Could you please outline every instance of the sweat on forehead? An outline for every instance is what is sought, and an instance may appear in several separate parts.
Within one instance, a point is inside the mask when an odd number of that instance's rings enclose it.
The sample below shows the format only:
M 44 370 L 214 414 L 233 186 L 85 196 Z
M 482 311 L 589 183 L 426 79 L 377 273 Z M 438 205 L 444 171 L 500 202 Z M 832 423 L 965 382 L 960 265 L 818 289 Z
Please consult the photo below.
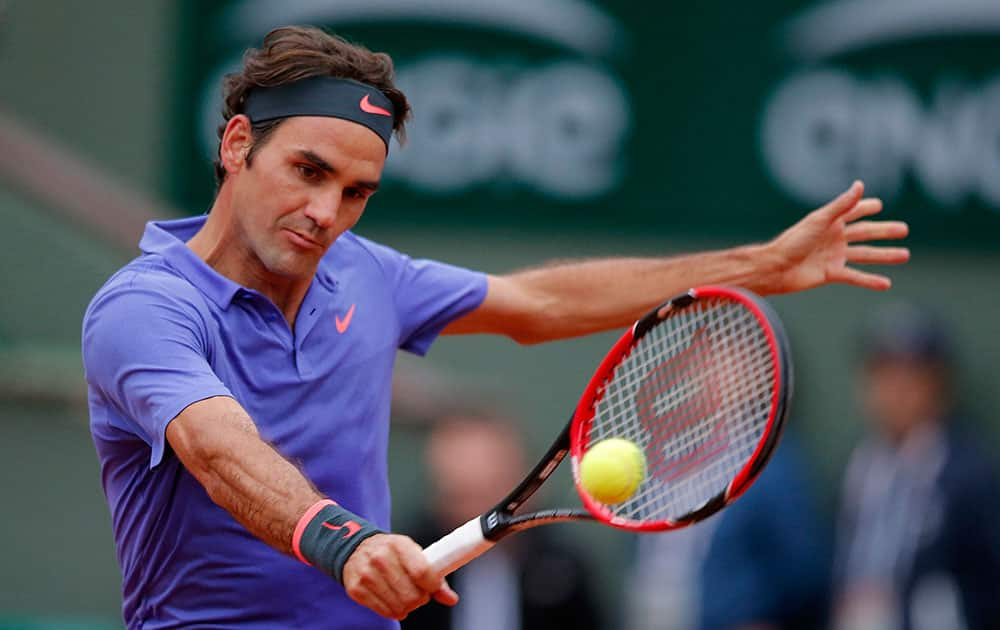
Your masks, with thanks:
M 318 76 L 275 87 L 253 88 L 246 97 L 245 112 L 253 124 L 295 116 L 324 116 L 348 120 L 364 126 L 376 133 L 384 142 L 387 153 L 393 128 L 394 114 L 392 102 L 377 88 L 354 80 L 325 76 Z

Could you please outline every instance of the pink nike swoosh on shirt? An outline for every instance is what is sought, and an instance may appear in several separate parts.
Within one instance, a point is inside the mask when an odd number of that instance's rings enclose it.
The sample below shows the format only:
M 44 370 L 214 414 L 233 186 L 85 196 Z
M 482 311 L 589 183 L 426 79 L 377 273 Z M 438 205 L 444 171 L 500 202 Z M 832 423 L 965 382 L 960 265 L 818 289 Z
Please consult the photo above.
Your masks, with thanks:
M 367 113 L 388 116 L 392 115 L 390 111 L 370 103 L 369 100 L 369 95 L 366 94 L 361 100 L 359 105 L 361 110 Z
M 355 304 L 352 304 L 343 320 L 341 319 L 339 315 L 335 315 L 335 323 L 338 333 L 343 334 L 347 330 L 351 323 L 355 309 Z

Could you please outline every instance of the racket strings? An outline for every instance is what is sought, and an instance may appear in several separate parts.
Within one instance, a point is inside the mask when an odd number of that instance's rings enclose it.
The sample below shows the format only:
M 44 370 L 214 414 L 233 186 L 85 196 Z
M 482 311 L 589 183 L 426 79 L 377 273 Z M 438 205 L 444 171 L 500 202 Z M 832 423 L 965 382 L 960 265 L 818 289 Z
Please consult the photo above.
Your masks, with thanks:
M 638 521 L 676 520 L 699 508 L 723 491 L 754 454 L 770 417 L 776 378 L 773 352 L 766 333 L 755 315 L 743 303 L 719 298 L 701 300 L 654 326 L 619 364 L 604 385 L 602 398 L 597 402 L 588 437 L 589 444 L 613 437 L 625 438 L 641 446 L 646 456 L 646 477 L 635 494 L 623 503 L 607 506 L 617 517 Z

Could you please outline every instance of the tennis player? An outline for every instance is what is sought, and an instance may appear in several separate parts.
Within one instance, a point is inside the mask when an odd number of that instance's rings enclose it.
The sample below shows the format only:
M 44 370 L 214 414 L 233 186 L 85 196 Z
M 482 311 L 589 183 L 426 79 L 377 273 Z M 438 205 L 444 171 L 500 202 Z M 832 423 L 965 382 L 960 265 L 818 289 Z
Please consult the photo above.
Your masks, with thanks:
M 431 261 L 415 260 L 350 232 L 379 185 L 392 133 L 402 134 L 410 106 L 392 81 L 392 60 L 314 29 L 295 27 L 270 32 L 260 49 L 247 52 L 241 71 L 225 79 L 224 127 L 220 129 L 218 193 L 208 216 L 150 223 L 139 244 L 143 254 L 112 276 L 90 303 L 83 325 L 83 347 L 93 436 L 99 456 L 123 578 L 123 613 L 128 628 L 388 628 L 430 598 L 452 605 L 458 596 L 431 570 L 413 540 L 390 532 L 386 458 L 391 372 L 398 347 L 422 355 L 440 333 L 492 333 L 530 344 L 623 327 L 664 297 L 701 283 L 738 284 L 764 294 L 797 291 L 837 281 L 878 290 L 890 287 L 887 277 L 847 267 L 847 263 L 901 263 L 909 257 L 905 248 L 851 244 L 905 236 L 906 224 L 858 220 L 880 211 L 880 201 L 863 198 L 860 182 L 768 243 L 667 259 L 613 259 L 564 264 L 503 276 L 491 276 Z

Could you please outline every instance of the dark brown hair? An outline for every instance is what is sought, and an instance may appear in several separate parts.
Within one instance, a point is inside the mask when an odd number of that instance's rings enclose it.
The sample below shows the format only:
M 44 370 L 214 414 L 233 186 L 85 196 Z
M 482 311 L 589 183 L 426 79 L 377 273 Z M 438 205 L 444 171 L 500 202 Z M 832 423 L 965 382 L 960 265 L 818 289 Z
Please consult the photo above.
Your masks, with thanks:
M 291 26 L 274 29 L 266 35 L 260 48 L 246 50 L 241 71 L 225 76 L 223 83 L 223 123 L 218 129 L 220 144 L 227 124 L 234 115 L 243 114 L 247 95 L 252 88 L 278 86 L 315 76 L 329 76 L 351 79 L 376 87 L 392 102 L 394 110 L 393 131 L 401 143 L 405 138 L 405 123 L 410 115 L 410 108 L 405 96 L 394 84 L 394 70 L 391 58 L 386 53 L 377 53 L 314 27 Z M 262 146 L 284 118 L 252 125 L 253 143 L 246 159 L 249 165 L 256 150 Z M 214 163 L 217 184 L 221 185 L 227 173 L 218 157 Z

